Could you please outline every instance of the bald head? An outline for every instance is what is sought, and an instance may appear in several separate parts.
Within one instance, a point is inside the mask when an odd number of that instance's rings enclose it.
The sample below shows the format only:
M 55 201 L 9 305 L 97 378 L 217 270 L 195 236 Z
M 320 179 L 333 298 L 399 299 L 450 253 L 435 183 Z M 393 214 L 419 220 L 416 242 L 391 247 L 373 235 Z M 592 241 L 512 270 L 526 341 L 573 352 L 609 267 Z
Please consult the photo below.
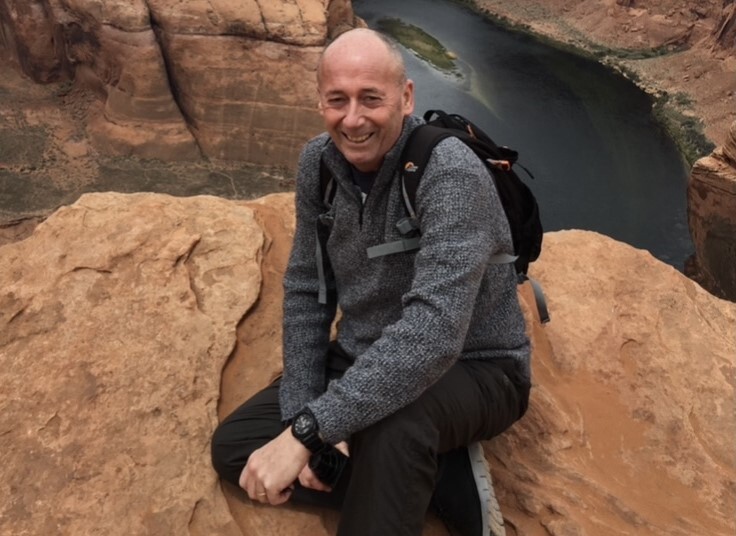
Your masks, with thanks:
M 391 41 L 374 31 L 365 29 L 356 29 L 342 34 L 324 50 L 318 68 L 319 110 L 325 122 L 326 128 L 336 147 L 355 168 L 366 173 L 377 171 L 383 162 L 384 157 L 395 144 L 401 133 L 405 118 L 414 111 L 414 83 L 407 79 L 401 54 Z
M 319 87 L 325 65 L 330 63 L 333 58 L 337 57 L 370 55 L 374 57 L 378 56 L 389 67 L 391 72 L 395 75 L 397 84 L 404 84 L 407 79 L 405 65 L 400 51 L 395 42 L 382 33 L 366 28 L 356 28 L 341 34 L 325 48 L 319 60 L 317 68 L 317 81 Z

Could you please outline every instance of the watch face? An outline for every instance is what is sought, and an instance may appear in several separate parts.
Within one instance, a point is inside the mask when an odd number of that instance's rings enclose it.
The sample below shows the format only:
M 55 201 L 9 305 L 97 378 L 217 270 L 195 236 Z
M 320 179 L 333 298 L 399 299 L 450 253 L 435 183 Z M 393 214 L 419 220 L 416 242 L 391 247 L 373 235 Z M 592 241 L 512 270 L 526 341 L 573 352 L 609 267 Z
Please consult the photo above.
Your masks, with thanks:
M 293 423 L 294 431 L 298 435 L 302 436 L 308 433 L 312 430 L 313 426 L 313 419 L 307 414 L 300 414 Z

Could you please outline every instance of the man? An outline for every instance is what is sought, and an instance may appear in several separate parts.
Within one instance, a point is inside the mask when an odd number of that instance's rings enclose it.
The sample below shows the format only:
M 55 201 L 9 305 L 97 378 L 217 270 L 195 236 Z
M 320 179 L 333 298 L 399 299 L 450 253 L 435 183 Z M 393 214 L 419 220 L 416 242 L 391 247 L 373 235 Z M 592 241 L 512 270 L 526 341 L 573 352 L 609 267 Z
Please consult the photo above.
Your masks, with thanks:
M 420 238 L 419 249 L 369 258 L 366 249 L 402 239 L 396 224 L 406 215 L 396 168 L 408 134 L 423 121 L 413 116 L 414 85 L 406 76 L 400 52 L 388 39 L 368 29 L 355 29 L 341 35 L 326 48 L 318 66 L 319 109 L 328 132 L 307 143 L 299 163 L 296 198 L 297 227 L 284 283 L 283 377 L 245 403 L 220 425 L 213 439 L 213 464 L 223 478 L 243 488 L 252 500 L 277 506 L 291 499 L 342 508 L 338 535 L 419 535 L 430 506 L 460 535 L 504 534 L 480 441 L 501 433 L 525 412 L 529 392 L 529 345 L 516 293 L 514 267 L 489 263 L 491 254 L 512 251 L 509 227 L 491 179 L 472 151 L 454 137 L 437 144 L 417 191 L 416 201 Z M 331 444 L 350 455 L 348 466 L 333 488 L 318 480 L 310 465 Z M 337 192 L 327 214 L 320 184 L 320 165 L 334 177 Z M 329 342 L 330 330 L 338 305 L 341 313 L 336 341 Z

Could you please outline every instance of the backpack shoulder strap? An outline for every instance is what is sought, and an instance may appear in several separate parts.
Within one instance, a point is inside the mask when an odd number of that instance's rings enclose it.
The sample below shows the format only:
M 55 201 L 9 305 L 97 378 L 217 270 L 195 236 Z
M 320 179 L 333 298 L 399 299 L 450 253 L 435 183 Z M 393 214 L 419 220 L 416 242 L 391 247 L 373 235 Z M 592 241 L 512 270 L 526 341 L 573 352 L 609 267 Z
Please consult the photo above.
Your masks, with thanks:
M 431 125 L 421 125 L 413 130 L 403 149 L 400 161 L 400 168 L 403 198 L 410 219 L 416 218 L 415 207 L 416 195 L 420 180 L 436 145 L 445 138 L 455 135 L 447 129 Z
M 373 246 L 367 249 L 368 259 L 413 250 L 419 247 L 418 225 L 416 217 L 415 207 L 416 193 L 425 168 L 430 158 L 435 145 L 445 138 L 454 135 L 446 129 L 428 125 L 421 125 L 412 131 L 402 151 L 399 163 L 402 196 L 408 216 L 397 222 L 396 227 L 402 235 L 402 239 Z
M 320 183 L 320 197 L 322 201 L 324 212 L 318 216 L 316 227 L 315 254 L 319 286 L 318 295 L 318 303 L 325 304 L 335 300 L 334 291 L 334 276 L 326 249 L 326 245 L 331 229 L 330 218 L 329 214 L 336 194 L 337 185 L 333 175 L 326 164 L 323 157 L 320 157 L 319 179 Z
M 323 158 L 320 158 L 320 191 L 323 204 L 327 210 L 331 208 L 336 192 L 336 186 L 334 178 Z

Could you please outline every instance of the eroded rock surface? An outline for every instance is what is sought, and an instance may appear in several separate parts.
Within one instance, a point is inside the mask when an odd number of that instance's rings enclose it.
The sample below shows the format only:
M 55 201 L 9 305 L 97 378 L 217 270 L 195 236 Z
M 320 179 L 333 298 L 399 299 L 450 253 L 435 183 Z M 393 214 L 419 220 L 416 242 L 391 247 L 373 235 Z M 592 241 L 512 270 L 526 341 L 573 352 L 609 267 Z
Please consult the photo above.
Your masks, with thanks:
M 717 149 L 709 156 L 698 160 L 692 170 L 688 185 L 688 209 L 689 225 L 695 248 L 695 252 L 688 266 L 689 274 L 717 296 L 736 301 L 736 121 L 731 126 L 726 143 Z
M 183 199 L 153 194 L 90 194 L 45 220 L 27 240 L 0 247 L 0 441 L 2 448 L 0 499 L 0 534 L 238 534 L 209 463 L 208 441 L 215 424 L 221 370 L 233 348 L 237 323 L 258 298 L 261 278 L 260 258 L 264 237 L 251 209 L 213 197 Z
M 714 297 L 674 269 L 658 261 L 648 253 L 591 232 L 565 231 L 546 234 L 542 256 L 531 271 L 542 283 L 548 298 L 553 320 L 542 329 L 534 323 L 534 392 L 529 413 L 512 431 L 487 444 L 501 489 L 501 502 L 511 523 L 519 528 L 518 534 L 677 535 L 706 534 L 728 536 L 736 531 L 736 444 L 736 404 L 734 378 L 736 371 L 736 305 Z
M 101 102 L 89 125 L 89 134 L 99 148 L 108 153 L 174 160 L 196 160 L 203 156 L 293 167 L 303 143 L 320 129 L 321 122 L 316 111 L 316 84 L 313 67 L 329 35 L 355 24 L 349 2 L 342 0 L 255 1 L 239 2 L 232 0 L 138 0 L 131 2 L 116 0 L 0 0 L 1 29 L 0 44 L 13 51 L 25 73 L 41 83 L 67 77 L 96 90 Z
M 233 0 L 64 0 L 0 0 L 0 47 L 11 51 L 25 73 L 42 83 L 71 77 L 80 85 L 95 88 L 100 102 L 89 120 L 89 133 L 99 149 L 115 154 L 134 154 L 148 158 L 195 160 L 202 156 L 271 164 L 293 168 L 302 143 L 321 128 L 315 108 L 314 64 L 326 38 L 358 24 L 348 0 L 270 0 L 237 2 Z M 731 0 L 670 1 L 637 0 L 532 0 L 520 3 L 478 0 L 478 6 L 553 38 L 583 48 L 609 49 L 652 92 L 668 91 L 676 102 L 682 92 L 693 105 L 684 107 L 684 112 L 703 120 L 706 136 L 719 145 L 736 113 L 732 80 L 736 69 L 736 4 Z
M 293 231 L 293 196 L 285 193 L 245 204 L 212 197 L 177 198 L 154 194 L 90 194 L 46 219 L 27 239 L 0 247 L 0 434 L 4 461 L 0 470 L 0 534 L 184 534 L 207 535 L 334 534 L 337 514 L 306 508 L 278 509 L 253 505 L 237 490 L 219 484 L 209 462 L 209 438 L 218 420 L 280 371 L 281 280 Z M 649 254 L 588 231 L 547 233 L 542 258 L 532 266 L 548 297 L 553 321 L 543 327 L 532 319 L 528 288 L 521 291 L 534 343 L 532 403 L 526 417 L 505 434 L 485 444 L 510 535 L 629 534 L 731 536 L 736 528 L 736 420 L 733 377 L 736 370 L 736 305 L 717 298 Z M 447 536 L 436 518 L 429 518 L 425 535 Z

